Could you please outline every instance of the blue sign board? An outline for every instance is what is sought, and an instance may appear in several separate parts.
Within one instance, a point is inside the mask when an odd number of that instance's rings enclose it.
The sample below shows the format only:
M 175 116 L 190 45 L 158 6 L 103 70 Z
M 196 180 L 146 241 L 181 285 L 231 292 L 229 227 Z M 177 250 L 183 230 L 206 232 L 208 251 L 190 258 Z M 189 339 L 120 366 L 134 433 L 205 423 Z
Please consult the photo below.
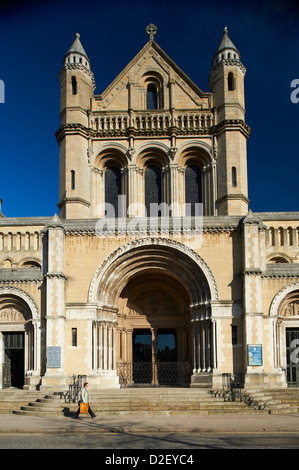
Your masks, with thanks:
M 248 345 L 248 365 L 253 366 L 261 366 L 262 364 L 262 345 Z
M 57 346 L 53 347 L 47 347 L 47 367 L 50 368 L 60 368 L 61 366 L 61 348 L 60 346 Z

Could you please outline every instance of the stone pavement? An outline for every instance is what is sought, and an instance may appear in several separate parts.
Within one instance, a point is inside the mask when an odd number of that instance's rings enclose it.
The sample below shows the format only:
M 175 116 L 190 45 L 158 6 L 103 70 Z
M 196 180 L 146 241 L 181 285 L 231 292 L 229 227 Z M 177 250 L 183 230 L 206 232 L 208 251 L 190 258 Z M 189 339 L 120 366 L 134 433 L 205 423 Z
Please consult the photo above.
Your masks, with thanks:
M 98 416 L 93 419 L 88 416 L 80 416 L 78 420 L 71 417 L 33 417 L 10 414 L 0 414 L 0 435 L 12 433 L 88 433 L 111 433 L 116 432 L 123 433 L 127 432 L 138 433 L 189 432 L 256 432 L 288 432 L 299 433 L 299 413 L 294 414 L 274 415 L 229 415 L 179 416 L 154 416 L 146 415 Z

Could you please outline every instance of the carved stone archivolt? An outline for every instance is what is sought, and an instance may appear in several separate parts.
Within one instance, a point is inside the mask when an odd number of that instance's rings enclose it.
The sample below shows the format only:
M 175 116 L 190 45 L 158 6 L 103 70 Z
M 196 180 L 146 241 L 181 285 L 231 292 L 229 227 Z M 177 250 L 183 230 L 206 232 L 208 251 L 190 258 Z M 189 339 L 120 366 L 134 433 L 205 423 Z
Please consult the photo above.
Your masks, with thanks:
M 25 323 L 31 319 L 30 312 L 28 308 L 21 299 L 17 299 L 13 297 L 9 296 L 4 297 L 0 298 L 0 322 L 7 323 Z
M 141 271 L 150 267 L 158 269 L 164 269 L 165 265 L 181 279 L 189 291 L 192 303 L 196 303 L 208 300 L 218 300 L 218 291 L 215 279 L 210 269 L 203 259 L 194 251 L 181 243 L 169 239 L 157 238 L 146 238 L 132 241 L 119 247 L 106 258 L 98 268 L 94 275 L 90 285 L 89 294 L 89 302 L 105 302 L 113 304 L 118 295 L 129 279 L 130 273 L 133 268 Z
M 299 289 L 288 294 L 282 301 L 279 307 L 278 312 L 279 316 L 290 318 L 295 317 L 299 317 Z
M 286 318 L 297 316 L 299 317 L 298 307 L 299 299 L 299 281 L 291 284 L 284 286 L 275 296 L 272 301 L 270 308 L 270 316 L 276 316 Z
M 0 288 L 0 322 L 3 321 L 5 322 L 10 321 L 27 322 L 27 321 L 35 319 L 39 319 L 39 314 L 37 306 L 35 302 L 30 295 L 21 289 L 13 287 L 6 287 Z M 10 320 L 8 319 L 10 314 Z M 1 319 L 2 315 L 3 319 Z

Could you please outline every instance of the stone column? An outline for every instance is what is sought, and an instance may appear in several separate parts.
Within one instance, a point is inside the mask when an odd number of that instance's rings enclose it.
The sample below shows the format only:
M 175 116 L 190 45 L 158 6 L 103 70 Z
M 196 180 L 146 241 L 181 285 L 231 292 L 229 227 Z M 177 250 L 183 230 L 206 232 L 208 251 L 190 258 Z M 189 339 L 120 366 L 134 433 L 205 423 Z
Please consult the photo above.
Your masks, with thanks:
M 265 227 L 261 220 L 250 211 L 243 221 L 244 262 L 244 276 L 243 280 L 244 304 L 244 351 L 245 355 L 244 359 L 245 369 L 245 387 L 265 386 L 268 385 L 268 374 L 265 370 L 263 356 L 264 352 L 264 330 L 266 318 L 264 318 L 262 308 L 262 290 L 261 286 L 262 282 L 261 276 L 265 268 Z M 262 356 L 262 360 L 261 364 L 254 364 L 250 362 L 248 352 L 253 346 L 261 348 Z
M 213 335 L 211 331 L 212 323 L 210 319 L 210 305 L 203 304 L 201 305 L 193 306 L 191 313 L 192 336 L 193 342 L 193 374 L 191 378 L 191 387 L 204 387 L 212 385 L 212 381 L 213 363 L 212 359 L 213 343 L 212 345 Z
M 91 173 L 92 202 L 91 203 L 91 213 L 92 217 L 97 218 L 104 217 L 105 213 L 104 207 L 105 201 L 104 184 L 103 171 L 93 166 Z
M 136 170 L 137 168 L 135 164 L 128 164 L 127 168 L 126 166 L 127 175 L 126 180 L 127 178 L 127 193 L 126 191 L 127 199 L 127 216 L 130 217 L 135 217 L 136 215 L 136 202 L 137 204 L 136 195 L 136 187 L 137 183 L 136 178 Z
M 34 338 L 34 350 L 33 352 L 34 356 L 33 360 L 34 364 L 34 373 L 38 376 L 40 376 L 41 370 L 41 327 L 40 320 L 36 321 L 33 320 L 33 324 L 34 332 L 33 334 Z
M 48 270 L 45 276 L 46 278 L 46 358 L 47 358 L 45 375 L 42 379 L 42 387 L 61 387 L 66 385 L 67 381 L 67 376 L 65 370 L 65 357 L 64 353 L 65 331 L 65 285 L 66 279 L 63 272 L 64 260 L 64 231 L 63 226 L 59 218 L 55 216 L 47 228 L 48 242 L 48 254 L 47 259 L 48 265 Z
M 103 306 L 98 311 L 98 318 L 94 323 L 95 332 L 94 333 L 94 348 L 93 352 L 94 362 L 94 369 L 92 377 L 89 378 L 90 382 L 95 386 L 101 388 L 119 388 L 119 383 L 116 369 L 117 365 L 117 327 L 118 325 L 116 320 L 117 308 L 110 306 Z
M 152 383 L 158 383 L 157 366 L 157 332 L 158 332 L 157 328 L 151 328 L 152 340 Z
M 171 216 L 175 217 L 180 216 L 185 214 L 182 207 L 184 199 L 181 193 L 181 189 L 183 186 L 182 182 L 182 178 L 184 175 L 184 169 L 176 163 L 170 163 L 169 168 L 170 179 L 169 184 L 169 203 L 171 207 L 172 212 Z

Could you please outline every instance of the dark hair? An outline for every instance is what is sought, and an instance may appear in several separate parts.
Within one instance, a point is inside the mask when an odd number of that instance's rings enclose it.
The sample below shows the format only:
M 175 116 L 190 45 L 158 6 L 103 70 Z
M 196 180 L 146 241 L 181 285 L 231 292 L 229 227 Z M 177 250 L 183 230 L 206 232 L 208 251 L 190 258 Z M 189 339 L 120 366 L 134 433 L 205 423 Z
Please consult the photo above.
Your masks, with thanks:
M 84 388 L 87 384 L 88 386 L 88 382 L 85 382 L 84 384 Z

